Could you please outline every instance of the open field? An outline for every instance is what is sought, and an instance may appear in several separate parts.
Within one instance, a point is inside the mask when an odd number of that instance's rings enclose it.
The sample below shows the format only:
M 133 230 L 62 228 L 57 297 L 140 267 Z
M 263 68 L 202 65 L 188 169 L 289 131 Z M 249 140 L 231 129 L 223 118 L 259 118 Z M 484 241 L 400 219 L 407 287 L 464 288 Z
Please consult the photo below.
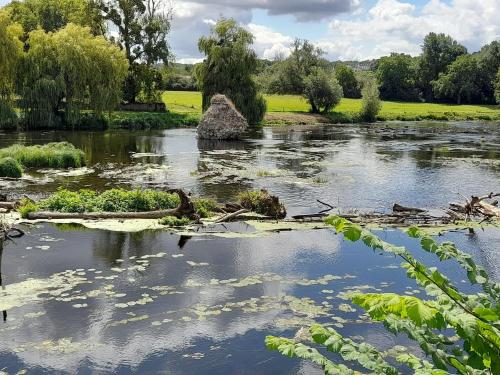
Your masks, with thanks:
M 457 105 L 426 103 L 394 102 L 385 101 L 382 106 L 382 110 L 378 116 L 379 120 L 423 120 L 427 119 L 434 120 L 500 120 L 500 106 L 476 105 Z M 308 103 L 301 96 L 287 95 L 265 95 L 268 106 L 268 115 L 265 122 L 276 123 L 293 123 L 293 114 L 301 113 L 301 120 L 309 109 Z M 201 114 L 201 92 L 189 92 L 169 91 L 164 94 L 163 98 L 171 112 L 182 113 Z M 337 122 L 351 122 L 355 120 L 355 116 L 361 106 L 361 99 L 343 99 L 326 120 Z M 317 115 L 310 120 L 318 120 Z

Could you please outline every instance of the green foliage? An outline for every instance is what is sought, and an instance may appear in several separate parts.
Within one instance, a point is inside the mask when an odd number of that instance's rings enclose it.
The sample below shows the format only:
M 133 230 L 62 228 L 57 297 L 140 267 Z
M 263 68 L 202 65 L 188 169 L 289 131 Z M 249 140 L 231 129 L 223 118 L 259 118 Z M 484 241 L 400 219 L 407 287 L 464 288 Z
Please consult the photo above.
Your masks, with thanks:
M 56 212 L 78 213 L 89 212 L 144 212 L 176 208 L 180 203 L 179 197 L 175 194 L 168 193 L 151 190 L 139 190 L 129 191 L 121 189 L 113 189 L 105 191 L 99 194 L 95 191 L 84 189 L 75 192 L 64 189 L 62 189 L 37 204 L 37 210 L 44 210 Z M 28 211 L 31 210 L 34 206 L 28 206 Z
M 22 218 L 28 218 L 29 213 L 33 213 L 36 212 L 40 210 L 40 208 L 36 203 L 29 199 L 25 198 L 23 198 L 20 203 L 20 205 L 17 210 L 20 214 Z
M 18 123 L 18 115 L 12 107 L 9 101 L 0 98 L 0 130 L 8 130 L 6 131 L 16 130 Z
M 363 121 L 370 122 L 375 122 L 380 111 L 382 106 L 379 95 L 379 91 L 376 82 L 373 80 L 369 80 L 364 83 L 362 91 L 362 106 L 359 114 L 359 118 Z
M 497 80 L 496 76 L 498 71 L 500 68 L 500 41 L 496 40 L 487 45 L 483 46 L 480 51 L 476 56 L 477 59 L 478 69 L 476 73 L 477 77 L 477 85 L 479 86 L 483 101 L 491 103 L 495 103 L 495 87 Z M 500 99 L 496 101 L 500 104 Z
M 474 95 L 480 92 L 477 82 L 478 80 L 478 67 L 476 57 L 471 55 L 462 55 L 449 65 L 445 73 L 441 73 L 438 79 L 432 82 L 432 85 L 434 94 L 437 98 L 452 99 L 456 100 L 457 104 L 460 104 L 464 101 L 470 103 Z
M 444 34 L 429 33 L 424 40 L 422 56 L 419 61 L 418 71 L 418 75 L 420 78 L 420 85 L 424 93 L 425 98 L 432 99 L 432 89 L 431 82 L 438 79 L 440 73 L 445 72 L 447 67 L 459 56 L 467 53 L 467 49 L 449 36 Z
M 165 129 L 182 126 L 195 126 L 199 123 L 200 117 L 199 115 L 184 113 L 177 113 L 169 112 L 165 113 L 133 112 L 126 112 L 122 111 L 113 113 L 109 121 L 109 126 L 112 128 L 116 128 L 132 130 L 142 130 Z
M 286 215 L 286 210 L 284 206 L 280 203 L 278 198 L 269 194 L 266 190 L 260 190 L 258 191 L 251 191 L 240 193 L 238 196 L 238 203 L 244 208 L 262 215 L 269 216 L 275 218 L 284 218 Z
M 20 163 L 16 160 L 11 157 L 0 157 L 0 177 L 5 177 L 18 178 L 22 177 L 23 171 L 23 169 Z
M 85 165 L 85 155 L 83 151 L 76 148 L 71 144 L 66 142 L 61 142 L 57 143 L 50 143 L 43 145 L 26 146 L 17 144 L 0 150 L 0 158 L 11 157 L 27 168 L 78 168 Z
M 141 99 L 150 102 L 157 101 L 157 91 L 161 82 L 161 76 L 156 68 L 156 64 L 161 62 L 167 65 L 171 57 L 171 53 L 167 38 L 171 28 L 171 10 L 165 10 L 165 3 L 161 0 L 132 0 L 128 1 L 114 0 L 98 0 L 97 4 L 103 18 L 112 23 L 119 32 L 118 42 L 122 46 L 129 64 L 129 71 L 124 86 L 124 99 L 128 102 L 135 102 L 141 92 Z
M 335 67 L 335 76 L 338 82 L 341 86 L 343 90 L 344 97 L 349 98 L 361 98 L 361 92 L 360 85 L 356 77 L 353 69 L 348 66 L 344 64 L 336 64 Z
M 305 79 L 313 73 L 316 68 L 326 68 L 326 64 L 322 58 L 324 52 L 306 40 L 296 39 L 293 44 L 293 49 L 291 55 L 285 60 L 277 62 L 271 69 L 271 77 L 267 92 L 275 94 L 288 94 L 303 95 L 305 87 Z
M 31 46 L 23 56 L 18 83 L 25 124 L 30 129 L 45 127 L 53 128 L 65 123 L 73 126 L 78 123 L 82 109 L 90 108 L 98 117 L 105 111 L 111 111 L 120 100 L 122 83 L 127 71 L 127 62 L 121 50 L 102 37 L 93 37 L 89 29 L 70 24 L 54 33 L 46 33 L 41 30 L 31 31 L 27 42 Z
M 497 73 L 496 79 L 495 92 L 495 96 L 497 104 L 500 104 L 500 67 Z
M 90 27 L 94 35 L 104 35 L 105 27 L 92 0 L 25 0 L 21 1 L 17 0 L 10 3 L 6 8 L 10 13 L 14 21 L 22 25 L 26 34 L 39 28 L 47 32 L 57 31 L 70 23 Z
M 159 220 L 159 223 L 166 226 L 171 227 L 182 227 L 187 225 L 190 223 L 190 219 L 185 217 L 180 219 L 174 216 L 167 216 Z
M 217 207 L 218 206 L 216 201 L 212 199 L 208 199 L 198 198 L 193 201 L 196 213 L 202 218 L 208 218 L 212 216 Z
M 414 100 L 418 98 L 418 91 L 416 85 L 416 68 L 415 59 L 409 55 L 392 53 L 390 56 L 383 57 L 379 60 L 376 74 L 379 85 L 380 93 L 381 98 L 385 100 Z
M 18 63 L 22 53 L 22 44 L 19 39 L 22 34 L 22 27 L 18 24 L 12 21 L 8 12 L 3 9 L 0 9 L 0 44 L 2 52 L 0 55 L 0 99 L 8 99 L 13 91 L 14 81 L 17 71 Z
M 233 101 L 235 106 L 251 124 L 257 124 L 261 122 L 266 112 L 266 103 L 264 99 L 257 91 L 257 87 L 253 77 L 257 68 L 257 58 L 255 52 L 249 47 L 253 42 L 253 35 L 245 29 L 239 26 L 234 19 L 221 19 L 214 27 L 210 36 L 200 38 L 198 45 L 199 49 L 206 57 L 202 64 L 197 65 L 195 70 L 198 84 L 203 94 L 202 105 L 204 111 L 208 108 L 212 97 L 217 94 L 223 94 Z
M 329 77 L 327 73 L 322 69 L 316 68 L 304 81 L 305 86 L 304 91 L 304 96 L 308 101 L 311 106 L 311 113 L 327 113 L 337 105 L 339 104 L 343 95 L 342 88 L 333 77 Z
M 326 219 L 326 223 L 332 226 L 349 241 L 361 241 L 368 247 L 376 251 L 396 255 L 404 261 L 402 267 L 407 270 L 407 275 L 418 283 L 430 299 L 425 300 L 412 296 L 401 296 L 393 293 L 381 294 L 354 294 L 352 298 L 353 302 L 366 310 L 372 319 L 383 322 L 386 329 L 395 334 L 404 333 L 411 339 L 417 342 L 423 351 L 432 358 L 432 363 L 410 354 L 402 354 L 395 359 L 400 363 L 407 366 L 419 375 L 456 373 L 463 374 L 491 374 L 500 372 L 500 332 L 499 315 L 500 285 L 490 280 L 484 269 L 476 265 L 469 254 L 462 252 L 451 242 L 438 243 L 435 239 L 415 227 L 410 228 L 407 233 L 411 237 L 419 239 L 422 249 L 436 255 L 440 260 L 455 259 L 466 272 L 470 282 L 482 286 L 483 292 L 470 295 L 464 294 L 454 285 L 436 268 L 429 268 L 415 259 L 405 247 L 396 246 L 386 242 L 367 230 L 342 218 L 333 216 Z M 312 342 L 340 355 L 347 362 L 355 361 L 365 368 L 376 374 L 398 374 L 399 372 L 385 361 L 382 355 L 376 348 L 364 343 L 359 344 L 349 339 L 344 338 L 334 330 L 320 325 L 313 325 L 310 329 Z M 323 366 L 325 373 L 329 373 L 325 365 L 329 360 L 322 356 L 301 357 L 295 351 L 314 353 L 318 350 L 288 339 L 268 337 L 265 342 L 269 349 L 278 351 L 287 356 L 307 359 Z M 457 341 L 449 338 L 454 334 L 461 339 Z M 353 373 L 348 368 L 344 373 Z

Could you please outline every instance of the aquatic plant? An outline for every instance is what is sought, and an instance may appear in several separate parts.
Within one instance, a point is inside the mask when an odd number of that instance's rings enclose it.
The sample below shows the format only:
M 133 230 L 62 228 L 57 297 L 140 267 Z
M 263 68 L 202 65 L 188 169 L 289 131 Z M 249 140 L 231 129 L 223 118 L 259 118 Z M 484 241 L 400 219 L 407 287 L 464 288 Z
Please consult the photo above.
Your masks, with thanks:
M 282 218 L 286 217 L 286 210 L 283 204 L 280 203 L 278 198 L 269 194 L 266 190 L 261 190 L 257 191 L 251 191 L 240 193 L 238 196 L 238 203 L 244 208 L 257 213 L 275 218 Z
M 159 223 L 166 226 L 171 227 L 182 227 L 187 225 L 191 222 L 189 218 L 182 218 L 180 219 L 176 217 L 172 216 L 167 216 L 159 220 Z
M 0 150 L 0 158 L 11 157 L 27 168 L 78 168 L 85 165 L 85 153 L 68 142 L 55 142 L 42 145 L 27 146 L 16 144 Z
M 419 239 L 422 249 L 437 256 L 440 261 L 454 259 L 465 272 L 471 285 L 480 285 L 482 292 L 468 295 L 462 292 L 443 274 L 436 268 L 431 268 L 420 262 L 404 247 L 396 246 L 386 242 L 369 231 L 340 217 L 330 217 L 325 220 L 347 239 L 354 242 L 361 241 L 372 250 L 398 256 L 404 261 L 402 267 L 407 270 L 407 276 L 415 280 L 427 295 L 428 299 L 422 299 L 412 296 L 403 296 L 392 293 L 355 293 L 350 296 L 353 303 L 365 309 L 373 320 L 383 322 L 385 327 L 394 334 L 403 333 L 418 343 L 425 354 L 431 357 L 433 363 L 409 353 L 400 354 L 395 361 L 413 370 L 415 374 L 446 374 L 450 372 L 462 374 L 487 374 L 500 373 L 500 332 L 499 315 L 500 285 L 490 280 L 484 269 L 476 265 L 471 256 L 459 250 L 450 242 L 439 243 L 432 237 L 416 227 L 411 228 L 406 232 L 410 237 Z M 338 353 L 347 363 L 355 362 L 376 374 L 399 374 L 398 370 L 388 362 L 377 348 L 366 343 L 358 343 L 341 335 L 333 329 L 315 323 L 309 330 L 310 336 L 307 340 L 330 352 Z M 326 374 L 356 374 L 346 365 L 334 363 L 315 348 L 292 339 L 269 336 L 265 339 L 267 347 L 289 357 L 295 357 L 308 360 L 322 367 Z M 460 340 L 450 339 L 455 334 Z
M 60 190 L 36 204 L 30 201 L 24 201 L 18 210 L 24 218 L 29 213 L 44 210 L 56 212 L 74 213 L 95 212 L 140 212 L 153 211 L 165 209 L 172 209 L 176 207 L 180 204 L 180 200 L 177 194 L 173 194 L 151 190 L 137 190 L 129 191 L 121 189 L 113 189 L 105 191 L 100 194 L 92 190 L 84 189 L 77 191 L 71 191 L 64 189 Z
M 215 200 L 211 199 L 202 198 L 198 198 L 193 200 L 194 205 L 196 213 L 202 218 L 208 218 L 212 216 L 217 207 L 217 203 Z
M 0 177 L 4 177 L 19 178 L 21 177 L 23 173 L 23 169 L 19 162 L 11 157 L 3 157 L 5 158 L 0 158 Z

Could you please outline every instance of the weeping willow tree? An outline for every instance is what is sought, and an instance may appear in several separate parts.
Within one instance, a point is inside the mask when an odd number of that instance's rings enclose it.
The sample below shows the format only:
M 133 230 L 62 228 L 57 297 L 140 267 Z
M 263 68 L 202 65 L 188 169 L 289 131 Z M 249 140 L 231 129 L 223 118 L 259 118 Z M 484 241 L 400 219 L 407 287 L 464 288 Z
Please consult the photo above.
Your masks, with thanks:
M 196 67 L 196 74 L 198 82 L 203 94 L 203 109 L 206 110 L 209 106 L 211 97 L 216 94 L 224 94 L 232 100 L 237 108 L 247 119 L 250 124 L 256 124 L 262 121 L 266 110 L 266 104 L 264 98 L 258 94 L 256 84 L 253 78 L 257 68 L 257 58 L 255 53 L 250 47 L 254 38 L 252 34 L 238 25 L 234 19 L 222 19 L 214 27 L 210 36 L 200 38 L 198 46 L 200 51 L 206 55 L 206 59 Z
M 12 21 L 8 13 L 4 10 L 0 9 L 0 97 L 0 129 L 10 129 L 16 127 L 17 120 L 17 116 L 12 106 L 12 95 L 14 87 L 14 81 L 18 65 L 22 52 L 22 44 L 19 38 L 22 34 L 22 27 L 18 24 Z
M 90 28 L 70 24 L 55 32 L 46 33 L 42 30 L 37 30 L 30 33 L 27 42 L 29 48 L 22 60 L 19 86 L 25 126 L 30 129 L 42 127 L 53 128 L 63 125 L 76 126 L 83 110 L 90 110 L 97 116 L 101 116 L 104 111 L 113 109 L 120 100 L 122 85 L 127 73 L 128 64 L 124 54 L 119 48 L 100 36 L 93 36 Z

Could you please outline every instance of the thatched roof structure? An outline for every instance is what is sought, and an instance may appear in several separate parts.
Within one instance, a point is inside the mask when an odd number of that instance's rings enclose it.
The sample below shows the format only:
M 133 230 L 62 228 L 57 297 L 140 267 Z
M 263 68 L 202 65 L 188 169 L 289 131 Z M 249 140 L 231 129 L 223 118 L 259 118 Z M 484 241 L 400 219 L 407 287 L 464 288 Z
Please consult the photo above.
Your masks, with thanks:
M 198 137 L 204 139 L 215 139 L 222 140 L 237 139 L 248 129 L 248 123 L 244 116 L 239 113 L 232 102 L 224 95 L 218 94 L 212 97 L 210 107 L 205 113 L 198 127 Z

